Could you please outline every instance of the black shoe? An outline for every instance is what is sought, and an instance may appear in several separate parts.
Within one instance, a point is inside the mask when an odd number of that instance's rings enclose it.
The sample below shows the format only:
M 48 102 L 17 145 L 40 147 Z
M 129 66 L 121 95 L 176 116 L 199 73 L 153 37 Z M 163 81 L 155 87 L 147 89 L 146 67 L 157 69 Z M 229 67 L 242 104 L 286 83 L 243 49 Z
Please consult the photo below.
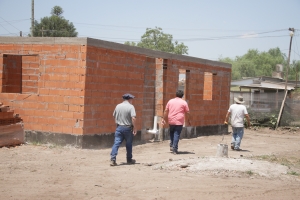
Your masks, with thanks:
M 170 147 L 170 151 L 173 152 L 173 147 Z
M 136 160 L 134 159 L 130 159 L 132 160 L 127 160 L 127 164 L 135 164 L 136 162 Z
M 237 148 L 233 150 L 237 151 L 241 151 L 243 149 Z
M 110 162 L 110 166 L 116 166 L 117 164 L 115 160 L 111 160 Z

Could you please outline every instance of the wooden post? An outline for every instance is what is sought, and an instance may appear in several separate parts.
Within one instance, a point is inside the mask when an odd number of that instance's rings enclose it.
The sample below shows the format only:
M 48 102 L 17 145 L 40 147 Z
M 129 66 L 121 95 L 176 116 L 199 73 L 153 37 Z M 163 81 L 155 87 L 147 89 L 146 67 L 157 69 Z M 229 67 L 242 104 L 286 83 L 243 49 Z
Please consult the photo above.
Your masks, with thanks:
M 287 89 L 288 74 L 289 70 L 290 56 L 291 50 L 292 40 L 294 33 L 294 28 L 289 28 L 290 32 L 291 30 L 290 34 L 291 38 L 290 37 L 290 42 L 289 51 L 288 60 L 286 72 L 287 72 L 286 75 L 285 90 L 285 96 L 282 102 L 281 108 L 279 113 L 275 129 L 275 131 L 278 127 L 278 125 L 280 121 L 282 113 L 286 98 L 288 90 Z
M 32 2 L 31 9 L 31 16 L 32 14 L 31 19 L 31 37 L 33 37 L 34 23 L 34 0 L 32 0 L 31 4 Z
M 275 104 L 275 108 L 278 109 L 278 88 L 276 91 L 276 95 L 275 102 L 276 100 Z

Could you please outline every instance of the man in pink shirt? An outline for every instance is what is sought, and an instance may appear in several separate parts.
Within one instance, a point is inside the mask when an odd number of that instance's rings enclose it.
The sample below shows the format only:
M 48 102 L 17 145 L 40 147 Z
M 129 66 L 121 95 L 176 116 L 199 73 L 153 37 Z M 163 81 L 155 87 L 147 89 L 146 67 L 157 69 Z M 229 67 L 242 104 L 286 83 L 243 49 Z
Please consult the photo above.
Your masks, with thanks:
M 184 93 L 181 89 L 176 92 L 176 98 L 169 100 L 166 106 L 163 117 L 161 122 L 163 126 L 164 124 L 165 126 L 167 120 L 169 124 L 170 140 L 170 151 L 174 152 L 172 153 L 177 155 L 178 151 L 178 146 L 180 135 L 181 132 L 185 121 L 185 114 L 187 114 L 187 120 L 190 126 L 191 124 L 190 120 L 191 122 L 190 116 L 189 109 L 188 105 L 186 101 L 182 99 Z

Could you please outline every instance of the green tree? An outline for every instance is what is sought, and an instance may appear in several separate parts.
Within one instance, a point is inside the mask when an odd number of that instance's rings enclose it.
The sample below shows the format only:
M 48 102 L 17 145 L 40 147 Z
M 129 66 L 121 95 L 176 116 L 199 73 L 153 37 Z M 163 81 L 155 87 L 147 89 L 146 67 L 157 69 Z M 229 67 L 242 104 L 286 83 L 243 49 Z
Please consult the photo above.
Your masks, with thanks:
M 173 37 L 171 34 L 167 34 L 162 31 L 162 28 L 156 27 L 154 29 L 150 28 L 147 28 L 145 33 L 141 36 L 141 41 L 137 43 L 128 41 L 123 44 L 125 44 L 133 46 L 136 46 L 144 48 L 162 51 L 181 55 L 188 54 L 188 47 L 186 46 L 182 43 L 178 43 L 178 41 L 173 42 Z
M 54 6 L 51 11 L 51 15 L 61 16 L 63 12 L 63 9 L 59 6 Z
M 232 64 L 232 80 L 235 80 L 240 79 L 243 77 L 269 76 L 272 76 L 272 72 L 275 71 L 276 65 L 277 64 L 286 64 L 285 58 L 285 54 L 282 53 L 279 48 L 274 48 L 272 49 L 271 49 L 267 52 L 259 52 L 258 50 L 252 49 L 248 50 L 246 54 L 242 56 L 238 56 L 234 59 L 226 58 L 219 58 L 220 61 L 225 62 Z
M 76 29 L 73 24 L 73 23 L 67 20 L 62 16 L 63 12 L 63 9 L 59 6 L 54 6 L 51 11 L 51 16 L 49 17 L 45 17 L 41 19 L 40 24 L 39 22 L 35 20 L 33 33 L 33 37 L 77 37 L 78 33 L 77 34 Z
M 137 44 L 138 43 L 126 41 L 124 44 L 132 46 L 136 46 Z
M 290 64 L 289 75 L 288 81 L 289 80 L 296 80 L 298 82 L 297 85 L 299 85 L 299 80 L 300 66 L 300 61 L 293 60 L 292 64 Z

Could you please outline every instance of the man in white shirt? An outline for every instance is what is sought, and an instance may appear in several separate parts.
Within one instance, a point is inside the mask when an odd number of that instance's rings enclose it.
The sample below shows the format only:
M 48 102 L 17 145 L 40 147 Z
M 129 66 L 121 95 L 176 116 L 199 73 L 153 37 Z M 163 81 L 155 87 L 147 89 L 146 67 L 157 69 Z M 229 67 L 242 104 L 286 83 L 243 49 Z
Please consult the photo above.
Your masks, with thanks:
M 228 124 L 228 119 L 230 115 L 231 117 L 231 123 L 233 132 L 232 134 L 232 138 L 231 149 L 239 151 L 240 149 L 241 140 L 242 140 L 244 132 L 244 117 L 246 117 L 248 125 L 248 127 L 249 129 L 251 125 L 250 122 L 250 118 L 248 114 L 247 110 L 245 106 L 240 104 L 244 103 L 242 95 L 234 98 L 236 104 L 232 104 L 229 109 L 226 115 L 225 122 L 223 123 Z

